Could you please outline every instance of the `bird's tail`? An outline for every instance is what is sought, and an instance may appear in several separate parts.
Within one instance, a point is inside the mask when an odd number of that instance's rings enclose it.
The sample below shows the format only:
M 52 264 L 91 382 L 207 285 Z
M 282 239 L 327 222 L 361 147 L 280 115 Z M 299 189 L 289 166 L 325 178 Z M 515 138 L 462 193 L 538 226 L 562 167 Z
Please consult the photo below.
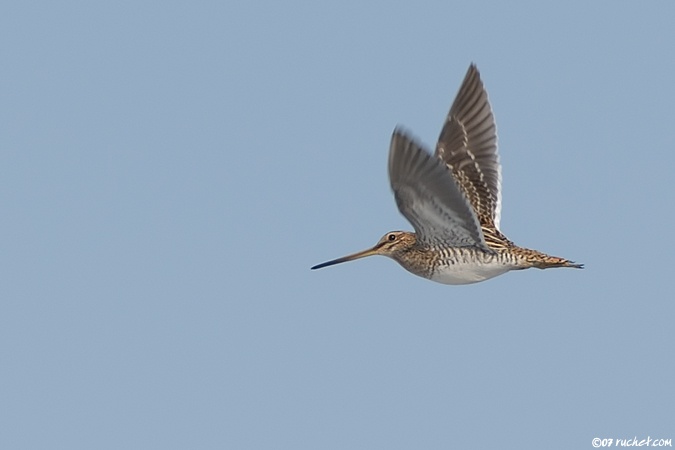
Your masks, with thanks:
M 578 264 L 572 261 L 562 258 L 548 255 L 538 251 L 534 250 L 516 247 L 511 250 L 517 257 L 522 268 L 530 268 L 530 267 L 542 269 L 561 267 L 568 267 L 581 269 L 585 268 L 583 264 Z

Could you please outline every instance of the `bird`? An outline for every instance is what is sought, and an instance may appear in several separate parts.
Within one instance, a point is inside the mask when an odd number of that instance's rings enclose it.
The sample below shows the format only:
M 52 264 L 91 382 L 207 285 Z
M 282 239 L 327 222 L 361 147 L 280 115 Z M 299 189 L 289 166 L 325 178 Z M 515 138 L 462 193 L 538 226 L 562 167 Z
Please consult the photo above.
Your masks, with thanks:
M 582 264 L 529 249 L 517 246 L 500 232 L 502 175 L 497 146 L 496 124 L 487 93 L 476 65 L 471 63 L 444 123 L 433 156 L 403 128 L 396 126 L 391 139 L 388 162 L 388 175 L 399 211 L 412 225 L 416 232 L 394 231 L 385 234 L 375 246 L 366 250 L 313 266 L 313 270 L 374 255 L 387 256 L 415 275 L 443 284 L 458 285 L 481 282 L 514 270 L 533 268 L 544 269 L 560 267 L 583 268 Z

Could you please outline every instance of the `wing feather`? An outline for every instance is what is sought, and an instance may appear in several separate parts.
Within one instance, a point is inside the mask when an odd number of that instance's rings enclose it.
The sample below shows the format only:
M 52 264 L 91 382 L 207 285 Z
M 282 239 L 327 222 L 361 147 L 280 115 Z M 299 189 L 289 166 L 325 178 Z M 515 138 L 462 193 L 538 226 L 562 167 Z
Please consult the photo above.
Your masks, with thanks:
M 489 252 L 480 224 L 472 207 L 448 168 L 441 160 L 431 155 L 403 131 L 397 128 L 393 134 L 390 148 L 389 163 L 389 177 L 399 210 L 412 224 L 420 240 L 429 245 L 443 244 L 458 247 L 477 246 Z
M 476 67 L 473 63 L 469 68 L 450 110 L 440 135 L 435 154 L 450 168 L 462 191 L 466 195 L 482 226 L 499 230 L 501 211 L 501 167 L 497 150 L 497 140 L 496 125 L 487 94 Z

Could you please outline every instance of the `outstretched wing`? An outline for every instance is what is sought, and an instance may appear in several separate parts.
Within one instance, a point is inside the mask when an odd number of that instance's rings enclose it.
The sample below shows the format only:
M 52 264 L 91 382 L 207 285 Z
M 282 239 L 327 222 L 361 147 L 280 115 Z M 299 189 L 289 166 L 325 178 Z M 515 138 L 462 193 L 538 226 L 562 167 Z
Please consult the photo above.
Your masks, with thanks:
M 412 224 L 420 241 L 430 245 L 443 244 L 458 247 L 477 246 L 485 250 L 490 251 L 485 242 L 480 224 L 464 193 L 460 189 L 451 172 L 441 160 L 431 155 L 400 129 L 396 129 L 393 134 L 389 153 L 389 179 L 399 210 Z
M 435 154 L 449 167 L 463 192 L 468 199 L 476 214 L 481 225 L 499 230 L 501 211 L 501 167 L 497 150 L 497 142 L 496 125 L 487 94 L 476 67 L 473 63 L 469 68 L 464 80 L 452 105 L 440 135 Z

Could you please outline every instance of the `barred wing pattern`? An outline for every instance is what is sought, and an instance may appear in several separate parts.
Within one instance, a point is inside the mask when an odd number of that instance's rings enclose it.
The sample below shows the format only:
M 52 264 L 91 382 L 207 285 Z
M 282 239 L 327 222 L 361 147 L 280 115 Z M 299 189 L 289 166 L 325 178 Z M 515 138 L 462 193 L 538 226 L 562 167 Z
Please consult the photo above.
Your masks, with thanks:
M 420 241 L 430 246 L 475 247 L 491 252 L 485 241 L 481 227 L 472 207 L 445 164 L 438 158 L 430 154 L 398 127 L 392 137 L 389 158 L 389 178 L 399 210 L 413 226 Z
M 497 150 L 497 142 L 496 125 L 487 94 L 476 66 L 472 63 L 454 101 L 440 135 L 435 153 L 451 170 L 461 189 L 468 199 L 476 214 L 481 226 L 499 231 L 501 211 L 501 167 Z

